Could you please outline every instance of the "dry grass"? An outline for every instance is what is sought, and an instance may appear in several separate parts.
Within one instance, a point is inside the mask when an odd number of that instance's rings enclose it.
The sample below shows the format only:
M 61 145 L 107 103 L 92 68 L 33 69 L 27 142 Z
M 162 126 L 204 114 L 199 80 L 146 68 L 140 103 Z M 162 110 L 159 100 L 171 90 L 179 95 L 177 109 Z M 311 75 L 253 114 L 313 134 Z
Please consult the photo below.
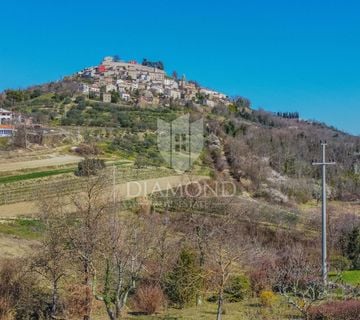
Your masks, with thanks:
M 79 162 L 82 158 L 77 156 L 71 155 L 54 155 L 48 158 L 36 160 L 22 161 L 0 161 L 0 172 L 19 171 L 17 170 L 32 169 L 46 167 L 60 166 L 64 165 L 75 164 Z
M 274 306 L 273 308 L 267 308 L 261 306 L 258 299 L 252 299 L 237 303 L 229 303 L 225 304 L 225 312 L 223 316 L 223 320 L 265 320 L 263 319 L 272 320 L 276 320 L 295 319 L 300 316 L 300 315 L 280 299 Z M 201 319 L 206 320 L 212 320 L 216 319 L 216 303 L 204 303 L 202 306 L 187 308 L 182 310 L 176 309 L 169 309 L 153 316 L 145 316 L 129 315 L 125 319 L 151 320 L 149 319 L 176 320 L 197 320 Z
M 36 247 L 37 243 L 38 242 L 34 240 L 30 240 L 22 239 L 12 235 L 4 235 L 0 234 L 0 259 L 9 258 L 22 257 L 28 254 Z

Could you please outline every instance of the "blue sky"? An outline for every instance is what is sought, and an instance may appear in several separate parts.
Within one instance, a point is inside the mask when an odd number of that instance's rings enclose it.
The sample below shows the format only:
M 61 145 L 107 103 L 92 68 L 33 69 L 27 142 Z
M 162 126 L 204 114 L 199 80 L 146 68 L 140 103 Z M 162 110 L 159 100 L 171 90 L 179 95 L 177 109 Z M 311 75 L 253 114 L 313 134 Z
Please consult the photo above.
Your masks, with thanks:
M 121 58 L 142 60 L 143 57 L 163 61 L 168 72 L 176 71 L 198 81 L 203 85 L 220 90 L 230 95 L 242 95 L 251 99 L 253 106 L 275 111 L 299 111 L 302 117 L 324 121 L 354 134 L 360 134 L 360 36 L 360 5 L 357 1 L 305 0 L 241 1 L 185 0 L 179 1 L 161 0 L 125 1 L 119 0 L 97 1 L 75 1 L 15 0 L 2 2 L 0 12 L 0 91 L 6 88 L 19 88 L 56 79 L 90 65 L 97 65 L 103 56 L 118 54 Z

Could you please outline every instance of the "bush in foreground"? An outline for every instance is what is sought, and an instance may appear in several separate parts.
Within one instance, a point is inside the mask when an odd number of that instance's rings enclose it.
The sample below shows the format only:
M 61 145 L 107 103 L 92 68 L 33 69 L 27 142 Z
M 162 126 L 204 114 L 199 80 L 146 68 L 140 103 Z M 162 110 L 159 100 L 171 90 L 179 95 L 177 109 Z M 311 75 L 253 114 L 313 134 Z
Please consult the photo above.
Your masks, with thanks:
M 201 272 L 197 264 L 196 255 L 191 249 L 184 248 L 180 253 L 179 257 L 173 269 L 169 274 L 166 281 L 166 292 L 169 299 L 173 304 L 178 305 L 179 308 L 183 308 L 191 303 L 196 301 L 196 295 L 199 293 L 201 285 L 201 278 L 200 276 Z
M 272 307 L 275 303 L 277 299 L 276 295 L 271 291 L 267 290 L 262 290 L 259 296 L 262 306 L 267 307 Z
M 134 303 L 136 310 L 147 315 L 151 315 L 159 311 L 164 306 L 165 302 L 165 297 L 160 287 L 155 285 L 148 285 L 144 284 L 139 287 L 136 292 L 134 299 Z
M 237 275 L 230 278 L 229 283 L 225 288 L 224 290 L 224 294 L 225 300 L 229 301 L 230 302 L 236 302 L 244 300 L 249 294 L 250 292 L 250 282 L 249 278 L 244 275 Z
M 360 300 L 348 300 L 346 301 L 334 301 L 325 303 L 319 306 L 313 307 L 309 310 L 309 319 L 312 320 L 358 320 L 360 313 Z
M 4 260 L 0 265 L 0 319 L 5 320 L 15 319 L 19 320 L 28 319 L 49 319 L 50 315 L 49 303 L 50 299 L 49 295 L 39 286 L 39 281 L 29 270 L 25 260 L 13 260 Z
M 224 298 L 223 296 L 224 301 L 231 303 L 243 301 L 245 299 L 250 296 L 251 291 L 250 286 L 250 281 L 248 277 L 244 275 L 236 275 L 231 277 L 230 278 L 228 282 L 228 283 L 224 289 Z M 208 297 L 206 301 L 214 303 L 218 301 L 218 296 L 215 294 Z

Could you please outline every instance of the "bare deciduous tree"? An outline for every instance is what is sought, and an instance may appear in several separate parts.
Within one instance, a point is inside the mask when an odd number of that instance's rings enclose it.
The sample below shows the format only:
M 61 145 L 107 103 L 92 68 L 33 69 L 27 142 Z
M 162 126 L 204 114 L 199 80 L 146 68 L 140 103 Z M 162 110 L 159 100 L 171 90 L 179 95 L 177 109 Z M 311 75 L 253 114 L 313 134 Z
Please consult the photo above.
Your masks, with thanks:
M 115 214 L 108 222 L 107 232 L 106 249 L 104 256 L 105 261 L 103 282 L 102 286 L 101 293 L 95 295 L 98 300 L 103 301 L 110 320 L 121 319 L 123 309 L 126 304 L 129 294 L 136 288 L 136 283 L 144 269 L 146 263 L 153 251 L 156 237 L 156 226 L 152 223 L 151 218 L 132 216 L 120 217 Z
M 70 205 L 75 210 L 70 210 L 66 216 L 66 235 L 70 248 L 70 255 L 80 262 L 82 271 L 83 281 L 85 288 L 85 310 L 83 320 L 90 320 L 91 318 L 93 299 L 93 294 L 96 284 L 96 260 L 98 253 L 102 250 L 106 236 L 106 231 L 104 227 L 113 208 L 110 198 L 111 193 L 108 189 L 108 179 L 105 173 L 100 172 L 98 176 L 92 177 L 87 177 L 85 192 L 78 194 L 70 195 Z
M 39 250 L 33 258 L 31 264 L 32 269 L 39 274 L 45 279 L 50 282 L 52 294 L 51 295 L 52 299 L 51 306 L 51 317 L 56 317 L 59 311 L 59 283 L 64 278 L 67 273 L 68 266 L 67 262 L 68 256 L 68 252 L 66 248 L 66 242 L 63 221 L 62 222 L 63 215 L 61 212 L 63 207 L 59 204 L 58 199 L 52 199 L 51 203 L 44 201 L 41 205 L 42 211 L 40 217 L 40 221 L 45 225 L 45 229 Z
M 235 213 L 230 214 L 213 219 L 211 231 L 210 231 L 206 245 L 207 249 L 207 267 L 213 280 L 217 294 L 217 320 L 222 320 L 224 297 L 224 290 L 231 275 L 242 263 L 252 255 L 256 255 L 257 251 L 256 247 L 250 244 L 247 239 L 242 233 L 240 224 L 238 222 L 239 216 Z
M 308 320 L 309 310 L 314 303 L 325 298 L 326 296 L 326 291 L 320 276 L 320 270 L 315 264 L 314 259 L 310 257 L 304 252 L 303 248 L 297 247 L 293 247 L 284 252 L 283 256 L 280 258 L 274 271 L 275 281 L 275 287 L 279 292 L 283 296 L 287 299 L 288 303 L 294 307 L 304 315 Z

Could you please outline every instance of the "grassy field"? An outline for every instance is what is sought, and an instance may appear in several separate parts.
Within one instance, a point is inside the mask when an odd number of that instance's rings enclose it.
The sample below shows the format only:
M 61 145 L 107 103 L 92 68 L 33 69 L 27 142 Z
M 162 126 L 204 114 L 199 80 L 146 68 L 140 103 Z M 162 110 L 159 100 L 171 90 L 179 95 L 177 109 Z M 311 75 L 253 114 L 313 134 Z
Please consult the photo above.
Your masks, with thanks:
M 0 234 L 13 236 L 24 239 L 31 240 L 36 240 L 40 238 L 43 230 L 43 226 L 38 220 L 26 219 L 17 219 L 13 220 L 5 220 L 1 221 L 0 226 Z
M 342 278 L 345 283 L 352 285 L 360 285 L 360 270 L 354 270 L 350 271 L 344 271 L 342 274 Z
M 0 259 L 5 258 L 11 258 L 22 257 L 26 256 L 31 252 L 36 249 L 39 240 L 43 231 L 43 227 L 39 221 L 35 220 L 25 219 L 8 220 L 0 220 Z
M 16 182 L 33 179 L 42 178 L 50 176 L 58 175 L 66 173 L 74 172 L 75 168 L 70 168 L 58 169 L 43 171 L 33 172 L 25 174 L 15 175 L 0 177 L 0 184 L 2 184 Z
M 15 175 L 3 176 L 0 177 L 0 184 L 10 183 L 28 180 L 42 178 L 74 172 L 76 168 L 73 166 L 70 167 L 47 170 L 37 171 L 20 174 Z M 126 160 L 122 160 L 120 161 L 116 161 L 111 164 L 113 164 L 117 167 L 121 167 L 132 162 Z
M 242 302 L 232 303 L 226 303 L 224 308 L 223 319 L 226 320 L 265 320 L 263 319 L 272 320 L 298 319 L 300 315 L 296 311 L 280 300 L 271 307 L 264 307 L 260 305 L 258 299 L 250 299 Z M 164 320 L 212 320 L 216 319 L 216 303 L 204 303 L 203 305 L 196 307 L 190 307 L 183 309 L 176 309 L 170 308 L 155 315 L 149 316 L 134 314 L 129 314 L 125 319 L 149 320 L 153 319 Z M 101 316 L 97 320 L 103 319 Z
M 341 273 L 341 279 L 344 283 L 355 286 L 360 285 L 360 270 L 348 270 L 350 271 L 345 271 Z M 329 274 L 330 278 L 334 279 L 338 276 L 334 273 L 331 273 Z

